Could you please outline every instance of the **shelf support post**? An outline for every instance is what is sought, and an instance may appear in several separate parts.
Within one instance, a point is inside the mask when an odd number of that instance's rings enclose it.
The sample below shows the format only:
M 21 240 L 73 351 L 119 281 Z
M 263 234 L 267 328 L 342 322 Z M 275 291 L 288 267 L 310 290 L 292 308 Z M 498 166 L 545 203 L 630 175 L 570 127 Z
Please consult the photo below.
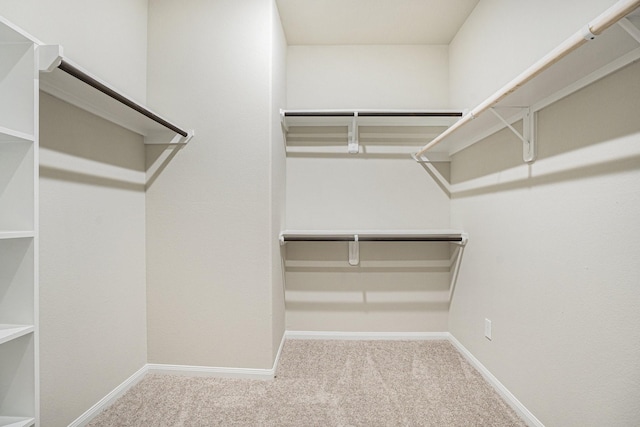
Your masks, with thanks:
M 357 234 L 355 234 L 354 237 L 354 241 L 349 241 L 349 264 L 352 266 L 357 266 L 359 263 L 359 239 Z
M 358 125 L 357 123 L 358 113 L 357 110 L 354 114 L 352 122 L 348 127 L 348 154 L 358 154 L 359 150 L 358 131 Z
M 523 160 L 527 163 L 532 163 L 536 160 L 537 154 L 535 135 L 535 112 L 531 112 L 531 108 L 527 107 L 522 107 L 523 134 L 517 131 L 503 116 L 498 113 L 494 107 L 488 109 L 508 128 L 523 142 Z

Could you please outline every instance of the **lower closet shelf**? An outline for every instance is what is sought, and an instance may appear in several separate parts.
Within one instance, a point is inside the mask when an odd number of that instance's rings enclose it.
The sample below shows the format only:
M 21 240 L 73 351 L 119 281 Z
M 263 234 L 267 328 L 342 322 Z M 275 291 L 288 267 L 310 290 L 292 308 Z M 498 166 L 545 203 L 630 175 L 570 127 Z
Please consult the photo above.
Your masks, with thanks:
M 4 324 L 0 324 L 0 344 L 2 344 L 12 340 L 28 334 L 34 332 L 34 325 L 20 325 Z M 0 423 L 0 426 L 4 426 L 5 424 Z M 0 422 L 4 419 L 0 418 Z
M 29 427 L 35 425 L 35 418 L 20 417 L 16 417 L 0 416 L 0 427 Z

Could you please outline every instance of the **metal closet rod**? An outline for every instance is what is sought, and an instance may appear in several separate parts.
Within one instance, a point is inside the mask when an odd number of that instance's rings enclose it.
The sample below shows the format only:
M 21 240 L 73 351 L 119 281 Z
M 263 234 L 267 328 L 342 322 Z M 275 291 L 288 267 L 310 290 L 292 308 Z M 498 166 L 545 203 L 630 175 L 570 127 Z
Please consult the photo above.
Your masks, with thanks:
M 444 236 L 440 237 L 435 236 L 433 237 L 413 237 L 409 236 L 405 237 L 397 236 L 391 236 L 387 237 L 383 236 L 368 236 L 358 235 L 358 241 L 362 242 L 365 241 L 404 241 L 427 242 L 462 242 L 463 238 L 459 236 L 455 237 L 448 237 Z M 346 235 L 344 236 L 283 236 L 282 241 L 347 241 L 351 242 L 355 240 L 353 235 Z
M 77 68 L 62 60 L 58 68 L 92 87 L 110 97 L 132 109 L 154 121 L 167 128 L 179 134 L 184 137 L 188 136 L 187 131 L 181 129 L 153 113 L 144 107 L 130 100 Z
M 398 112 L 391 111 L 387 112 L 381 111 L 370 112 L 364 111 L 363 112 L 357 111 L 358 117 L 462 117 L 462 112 Z M 357 112 L 345 111 L 325 111 L 327 112 L 311 111 L 307 112 L 301 111 L 285 111 L 284 113 L 285 117 L 349 117 L 354 116 Z

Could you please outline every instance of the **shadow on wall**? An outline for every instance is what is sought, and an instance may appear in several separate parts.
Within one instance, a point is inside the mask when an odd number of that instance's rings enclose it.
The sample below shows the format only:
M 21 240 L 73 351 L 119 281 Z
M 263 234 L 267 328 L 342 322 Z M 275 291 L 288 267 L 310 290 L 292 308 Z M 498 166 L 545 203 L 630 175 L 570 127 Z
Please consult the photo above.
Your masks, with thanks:
M 40 170 L 41 177 L 90 185 L 133 191 L 145 191 L 184 145 L 144 145 L 142 136 L 130 131 L 45 93 L 40 92 L 40 145 L 41 149 Z
M 418 242 L 360 242 L 360 264 L 351 267 L 348 262 L 348 242 L 289 242 L 286 246 L 285 272 L 286 276 L 286 307 L 288 311 L 321 311 L 325 312 L 346 311 L 368 312 L 393 311 L 397 312 L 414 311 L 448 311 L 450 275 L 454 259 L 449 244 Z
M 640 133 L 640 62 L 630 65 L 603 79 L 561 100 L 538 112 L 537 127 L 538 158 L 533 164 L 527 165 L 522 160 L 522 144 L 507 128 L 453 156 L 452 162 L 451 185 L 451 198 L 459 198 L 581 179 L 637 169 L 640 164 L 640 153 L 635 136 Z M 523 125 L 520 121 L 514 127 L 520 131 Z
M 411 159 L 411 154 L 430 141 L 447 127 L 425 126 L 369 126 L 359 125 L 358 130 L 358 137 L 359 153 L 356 155 L 348 153 L 348 143 L 349 135 L 346 126 L 291 126 L 287 134 L 287 157 L 293 157 L 347 159 L 353 159 L 355 155 L 360 159 Z

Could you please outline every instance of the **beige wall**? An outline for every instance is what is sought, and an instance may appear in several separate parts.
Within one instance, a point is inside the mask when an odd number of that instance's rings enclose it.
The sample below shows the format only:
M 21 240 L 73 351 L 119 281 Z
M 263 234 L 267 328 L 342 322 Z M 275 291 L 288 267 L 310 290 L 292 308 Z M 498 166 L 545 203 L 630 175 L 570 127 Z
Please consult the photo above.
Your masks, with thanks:
M 547 0 L 525 1 L 501 0 L 482 0 L 477 5 L 449 46 L 449 94 L 452 106 L 456 108 L 473 108 L 585 25 L 613 4 L 616 0 Z
M 449 103 L 448 88 L 448 48 L 444 45 L 349 45 L 315 46 L 289 46 L 287 62 L 287 108 L 292 109 L 402 109 L 447 108 Z
M 25 30 L 44 43 L 63 45 L 65 56 L 135 99 L 144 103 L 146 99 L 146 57 L 147 35 L 147 0 L 111 0 L 107 1 L 91 0 L 1 0 L 0 5 L 0 14 Z
M 177 121 L 196 129 L 197 135 L 184 149 L 180 150 L 147 190 L 148 335 L 149 362 L 156 363 L 252 368 L 272 368 L 275 342 L 274 327 L 282 320 L 276 320 L 273 290 L 279 283 L 274 262 L 274 231 L 280 211 L 273 203 L 272 195 L 281 191 L 281 178 L 272 171 L 278 143 L 272 133 L 274 127 L 272 105 L 284 96 L 271 87 L 272 79 L 280 81 L 281 77 L 272 75 L 275 45 L 272 1 L 191 1 L 188 8 L 181 3 L 167 0 L 152 0 L 149 6 L 149 101 Z
M 144 365 L 146 358 L 145 254 L 144 151 L 141 137 L 41 93 L 40 124 L 41 145 L 40 218 L 40 337 L 41 426 L 66 426 Z M 139 100 L 146 99 L 146 64 L 147 0 L 120 0 L 105 2 L 70 0 L 52 2 L 35 0 L 5 0 L 0 3 L 0 14 L 45 43 L 62 44 L 67 57 Z
M 286 69 L 287 43 L 275 2 L 272 4 L 271 75 L 271 185 L 271 234 L 272 290 L 272 317 L 273 321 L 272 330 L 273 337 L 272 350 L 274 360 L 280 346 L 285 329 L 284 282 L 284 274 L 279 242 L 279 232 L 285 228 L 286 218 L 286 164 L 284 140 L 280 122 L 280 109 L 286 107 Z
M 41 94 L 40 119 L 41 146 L 40 187 L 40 345 L 41 425 L 54 427 L 68 425 L 146 363 L 145 240 L 144 150 L 141 137 L 45 94 Z
M 286 247 L 287 330 L 383 331 L 446 331 L 450 249 L 448 244 L 404 243 L 361 243 L 361 264 L 356 267 L 348 265 L 348 243 L 288 243 Z M 290 152 L 287 158 L 287 229 L 433 229 L 449 227 L 449 198 L 421 167 L 411 159 L 406 146 L 394 146 L 398 141 L 375 141 L 364 134 L 375 132 L 361 127 L 360 141 L 366 146 L 359 155 L 346 154 L 346 131 L 343 146 Z M 287 65 L 287 108 L 333 109 L 352 108 L 410 109 L 415 108 L 448 108 L 447 46 L 289 46 Z M 448 164 L 440 164 L 443 174 L 448 174 Z
M 539 159 L 529 167 L 521 162 L 520 145 L 507 130 L 456 155 L 452 163 L 453 184 L 469 188 L 452 196 L 452 224 L 469 231 L 470 237 L 451 309 L 450 330 L 545 426 L 629 426 L 640 420 L 640 375 L 639 284 L 640 230 L 637 214 L 640 209 L 640 64 L 636 63 L 539 112 L 538 122 Z M 483 337 L 484 318 L 492 320 L 493 337 L 490 341 Z

